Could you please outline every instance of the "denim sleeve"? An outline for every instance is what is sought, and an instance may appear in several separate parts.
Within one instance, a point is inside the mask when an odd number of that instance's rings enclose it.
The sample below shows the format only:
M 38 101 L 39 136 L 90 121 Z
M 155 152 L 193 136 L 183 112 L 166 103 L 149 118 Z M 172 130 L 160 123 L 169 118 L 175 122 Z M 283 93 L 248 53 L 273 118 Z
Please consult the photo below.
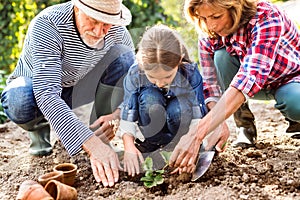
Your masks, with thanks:
M 192 68 L 191 68 L 189 81 L 195 95 L 196 99 L 195 104 L 193 104 L 193 119 L 201 118 L 207 114 L 207 109 L 204 102 L 203 87 L 203 80 L 198 68 L 197 64 L 194 63 Z
M 138 96 L 139 80 L 137 68 L 137 65 L 133 65 L 129 70 L 125 78 L 124 79 L 124 84 L 123 82 L 124 88 L 124 97 L 121 109 L 121 118 L 122 120 L 134 122 L 138 120 Z

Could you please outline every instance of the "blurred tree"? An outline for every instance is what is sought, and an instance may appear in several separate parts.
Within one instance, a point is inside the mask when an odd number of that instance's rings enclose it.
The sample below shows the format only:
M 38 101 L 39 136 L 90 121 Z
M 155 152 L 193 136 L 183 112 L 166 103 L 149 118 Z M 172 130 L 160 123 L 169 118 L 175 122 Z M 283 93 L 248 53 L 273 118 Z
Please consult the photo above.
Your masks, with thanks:
M 29 0 L 8 0 L 4 1 L 0 0 L 0 50 L 1 54 L 0 61 L 0 94 L 3 91 L 7 77 L 15 67 L 17 61 L 19 56 L 22 49 L 24 38 L 29 24 L 32 18 L 39 12 L 46 7 L 54 4 L 62 2 L 66 2 L 66 0 L 35 0 L 37 1 Z M 0 123 L 5 122 L 6 118 L 5 114 L 3 112 L 2 105 L 0 105 Z
M 195 62 L 199 62 L 198 55 L 198 47 L 197 43 L 198 39 L 198 35 L 193 25 L 187 22 L 183 12 L 184 0 L 175 0 L 177 1 L 171 0 L 163 0 L 161 4 L 164 9 L 165 14 L 172 17 L 177 23 L 175 27 L 174 28 L 179 32 L 186 44 L 190 54 L 191 59 Z
M 164 1 L 156 0 L 127 0 L 123 1 L 124 6 L 125 5 L 131 10 L 132 16 L 132 23 L 127 27 L 131 34 L 135 45 L 136 47 L 145 29 L 150 26 L 161 23 L 174 26 L 177 26 L 178 22 L 177 21 L 173 19 L 172 15 L 170 15 L 166 14 L 164 8 L 160 4 Z
M 0 58 L 0 69 L 4 72 L 10 73 L 13 69 L 16 63 L 22 48 L 25 35 L 29 24 L 32 18 L 39 12 L 46 7 L 54 4 L 62 2 L 66 2 L 66 0 L 51 0 L 53 1 L 45 0 L 35 0 L 37 1 L 29 0 L 7 0 L 4 2 L 0 1 L 0 39 L 0 51 L 2 55 Z

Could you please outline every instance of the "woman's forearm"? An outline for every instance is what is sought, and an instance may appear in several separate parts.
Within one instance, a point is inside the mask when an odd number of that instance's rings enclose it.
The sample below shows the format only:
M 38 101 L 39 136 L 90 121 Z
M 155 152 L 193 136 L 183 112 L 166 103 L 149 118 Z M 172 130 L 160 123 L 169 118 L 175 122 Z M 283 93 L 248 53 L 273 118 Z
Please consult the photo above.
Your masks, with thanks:
M 211 104 L 209 109 L 210 109 L 209 113 L 201 120 L 200 121 L 197 128 L 197 138 L 202 141 L 205 136 L 209 133 L 211 132 L 221 124 L 237 110 L 242 104 L 245 100 L 243 93 L 235 88 L 231 87 L 229 87 L 225 92 L 220 99 L 215 105 Z

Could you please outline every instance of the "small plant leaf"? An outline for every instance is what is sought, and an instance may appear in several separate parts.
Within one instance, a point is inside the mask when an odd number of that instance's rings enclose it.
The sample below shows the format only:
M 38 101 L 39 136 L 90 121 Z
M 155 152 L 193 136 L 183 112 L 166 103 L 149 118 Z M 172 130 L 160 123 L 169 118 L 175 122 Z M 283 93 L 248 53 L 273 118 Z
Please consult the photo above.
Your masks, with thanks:
M 163 179 L 162 175 L 158 174 L 160 175 L 158 175 L 154 178 L 154 182 L 158 185 L 158 184 L 162 184 L 164 181 L 164 177 Z
M 150 176 L 145 176 L 140 179 L 140 180 L 144 182 L 153 182 L 154 181 L 154 177 Z
M 140 180 L 144 182 L 144 186 L 148 188 L 149 188 L 159 185 L 157 184 L 161 184 L 164 182 L 163 173 L 166 171 L 163 169 L 153 171 L 153 161 L 151 157 L 147 157 L 143 163 L 142 166 L 145 171 L 145 174 Z M 160 153 L 164 160 L 166 164 L 168 164 L 170 156 L 171 156 L 171 152 L 162 151 Z
M 161 151 L 160 153 L 164 160 L 166 164 L 168 164 L 170 159 L 170 157 L 172 153 L 173 152 Z
M 145 176 L 151 176 L 149 177 L 153 176 L 153 171 L 151 170 L 149 170 L 145 172 Z
M 142 166 L 145 171 L 152 170 L 153 170 L 153 162 L 152 158 L 148 157 L 147 157 L 143 163 Z
M 156 186 L 156 183 L 154 182 L 144 182 L 144 185 L 148 188 L 150 188 Z
M 162 170 L 156 170 L 155 172 L 159 174 L 163 174 L 165 170 L 161 169 Z

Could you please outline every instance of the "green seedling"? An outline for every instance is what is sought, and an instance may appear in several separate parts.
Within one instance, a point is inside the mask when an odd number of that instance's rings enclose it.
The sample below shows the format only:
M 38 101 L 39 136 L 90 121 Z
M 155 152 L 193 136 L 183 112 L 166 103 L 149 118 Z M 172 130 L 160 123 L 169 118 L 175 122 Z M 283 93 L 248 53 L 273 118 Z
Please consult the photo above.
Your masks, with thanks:
M 162 184 L 164 181 L 163 175 L 165 171 L 164 168 L 168 165 L 169 159 L 171 155 L 171 152 L 162 151 L 160 153 L 163 158 L 165 162 L 165 167 L 164 165 L 163 169 L 158 170 L 154 170 L 153 167 L 153 161 L 151 157 L 147 157 L 143 163 L 142 166 L 145 171 L 145 174 L 140 180 L 144 182 L 144 186 L 148 188 L 151 188 L 158 185 Z

